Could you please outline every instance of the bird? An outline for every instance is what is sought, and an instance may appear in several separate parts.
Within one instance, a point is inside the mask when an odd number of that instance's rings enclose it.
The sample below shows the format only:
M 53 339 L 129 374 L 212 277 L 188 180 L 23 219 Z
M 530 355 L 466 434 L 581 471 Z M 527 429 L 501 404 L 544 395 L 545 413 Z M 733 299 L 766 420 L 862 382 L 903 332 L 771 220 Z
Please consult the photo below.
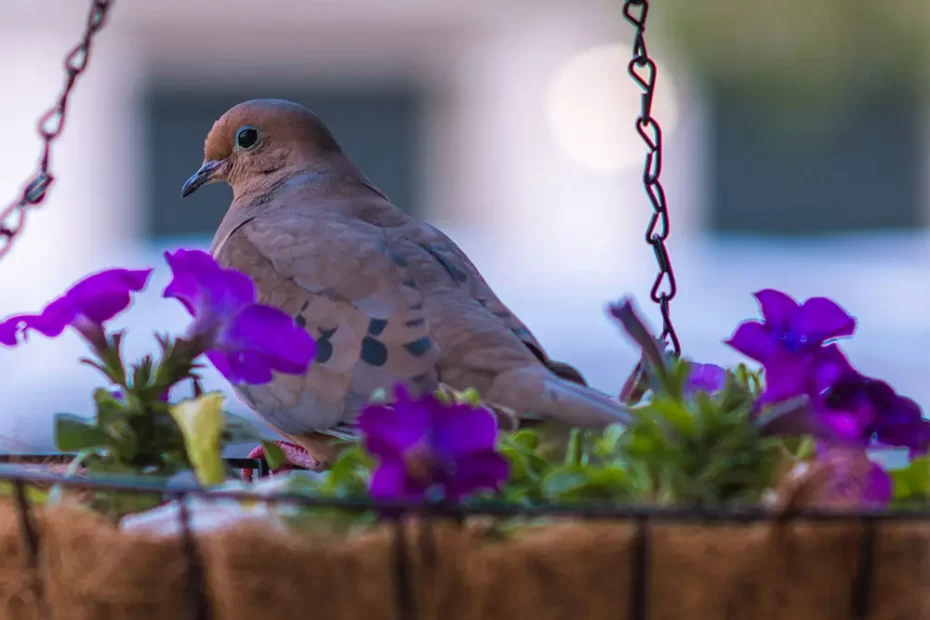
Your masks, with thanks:
M 226 182 L 232 189 L 233 199 L 212 240 L 210 252 L 220 265 L 244 272 L 255 282 L 259 302 L 282 308 L 318 342 L 317 357 L 304 375 L 275 374 L 270 384 L 233 386 L 238 396 L 278 432 L 308 452 L 322 468 L 338 456 L 337 441 L 358 437 L 354 422 L 372 393 L 401 384 L 420 394 L 445 386 L 458 390 L 474 388 L 506 424 L 528 424 L 550 420 L 572 427 L 596 429 L 630 422 L 629 414 L 619 400 L 588 386 L 582 374 L 571 365 L 551 359 L 524 323 L 500 300 L 465 253 L 445 233 L 394 205 L 348 156 L 320 118 L 301 104 L 281 99 L 253 99 L 237 104 L 216 120 L 205 139 L 203 164 L 182 186 L 182 199 L 209 183 Z

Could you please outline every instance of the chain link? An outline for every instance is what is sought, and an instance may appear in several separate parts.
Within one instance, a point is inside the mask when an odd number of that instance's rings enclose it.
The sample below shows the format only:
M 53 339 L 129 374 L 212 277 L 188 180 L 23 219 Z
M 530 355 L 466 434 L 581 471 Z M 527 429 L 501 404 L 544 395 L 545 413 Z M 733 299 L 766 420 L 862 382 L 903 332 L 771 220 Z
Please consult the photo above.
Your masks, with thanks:
M 11 249 L 15 240 L 24 230 L 27 209 L 40 205 L 46 198 L 49 188 L 55 179 L 51 169 L 51 146 L 64 130 L 69 98 L 78 77 L 87 69 L 94 35 L 104 26 L 112 0 L 92 0 L 83 36 L 79 43 L 69 51 L 64 60 L 66 75 L 65 83 L 54 105 L 41 116 L 37 124 L 37 130 L 43 144 L 36 172 L 26 184 L 20 197 L 0 213 L 0 258 L 4 257 Z
M 670 225 L 665 192 L 659 178 L 662 165 L 662 135 L 660 125 L 652 116 L 657 70 L 655 63 L 648 55 L 645 39 L 646 22 L 649 8 L 649 0 L 625 0 L 623 12 L 625 19 L 634 26 L 633 57 L 628 66 L 629 74 L 642 90 L 640 115 L 636 118 L 635 127 L 647 148 L 643 177 L 644 188 L 654 210 L 646 230 L 645 240 L 653 248 L 658 266 L 658 273 L 650 292 L 651 300 L 658 305 L 662 316 L 663 328 L 661 338 L 669 341 L 676 355 L 680 355 L 680 343 L 671 320 L 669 305 L 677 292 L 677 283 L 665 243 L 669 235 Z

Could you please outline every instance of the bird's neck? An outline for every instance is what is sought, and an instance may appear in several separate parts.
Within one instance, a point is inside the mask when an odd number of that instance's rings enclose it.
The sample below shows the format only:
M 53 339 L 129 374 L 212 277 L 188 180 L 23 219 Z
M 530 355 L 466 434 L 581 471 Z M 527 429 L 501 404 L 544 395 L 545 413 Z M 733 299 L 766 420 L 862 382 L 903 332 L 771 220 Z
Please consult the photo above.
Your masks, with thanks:
M 252 178 L 243 183 L 238 183 L 233 186 L 234 202 L 242 206 L 253 204 L 259 205 L 268 203 L 272 198 L 289 194 L 299 194 L 301 201 L 313 202 L 324 199 L 328 201 L 341 198 L 367 198 L 376 197 L 387 202 L 387 197 L 369 181 L 362 171 L 344 155 L 341 153 L 305 162 L 294 163 Z
M 348 157 L 340 153 L 310 161 L 293 164 L 267 173 L 249 183 L 237 184 L 233 187 L 234 197 L 231 207 L 224 222 L 243 222 L 262 213 L 282 207 L 295 207 L 324 210 L 386 227 L 404 226 L 411 223 L 410 216 L 393 205 L 384 193 L 380 191 Z

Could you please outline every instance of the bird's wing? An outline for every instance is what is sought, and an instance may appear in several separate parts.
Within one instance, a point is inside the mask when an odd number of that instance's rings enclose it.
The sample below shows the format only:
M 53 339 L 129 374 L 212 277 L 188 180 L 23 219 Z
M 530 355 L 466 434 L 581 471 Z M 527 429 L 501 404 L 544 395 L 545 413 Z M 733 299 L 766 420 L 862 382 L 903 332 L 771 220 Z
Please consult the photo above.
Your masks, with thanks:
M 499 319 L 505 329 L 509 330 L 551 371 L 560 377 L 582 385 L 588 385 L 578 370 L 568 364 L 551 359 L 543 347 L 527 327 L 499 298 L 484 279 L 477 268 L 463 251 L 443 232 L 429 224 L 421 223 L 420 243 L 447 272 L 451 278 L 467 289 L 472 297 Z
M 364 222 L 300 209 L 280 209 L 256 216 L 238 227 L 218 249 L 218 261 L 248 273 L 255 280 L 261 302 L 277 306 L 292 316 L 319 342 L 317 359 L 304 376 L 277 375 L 271 385 L 246 387 L 246 397 L 255 409 L 286 435 L 325 429 L 345 422 L 369 397 L 372 391 L 402 379 L 424 391 L 436 388 L 439 349 L 431 339 L 421 293 L 407 272 L 404 260 L 389 248 L 382 229 Z

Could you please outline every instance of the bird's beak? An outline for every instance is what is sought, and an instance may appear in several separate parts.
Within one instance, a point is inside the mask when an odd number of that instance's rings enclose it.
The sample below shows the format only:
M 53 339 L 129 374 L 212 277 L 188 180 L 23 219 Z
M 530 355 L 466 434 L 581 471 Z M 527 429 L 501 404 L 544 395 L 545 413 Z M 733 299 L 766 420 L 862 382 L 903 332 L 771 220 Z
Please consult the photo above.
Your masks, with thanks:
M 225 165 L 225 160 L 209 160 L 204 162 L 200 168 L 183 184 L 181 191 L 181 198 L 185 198 L 194 192 L 202 186 L 218 180 L 216 177 L 218 172 Z

